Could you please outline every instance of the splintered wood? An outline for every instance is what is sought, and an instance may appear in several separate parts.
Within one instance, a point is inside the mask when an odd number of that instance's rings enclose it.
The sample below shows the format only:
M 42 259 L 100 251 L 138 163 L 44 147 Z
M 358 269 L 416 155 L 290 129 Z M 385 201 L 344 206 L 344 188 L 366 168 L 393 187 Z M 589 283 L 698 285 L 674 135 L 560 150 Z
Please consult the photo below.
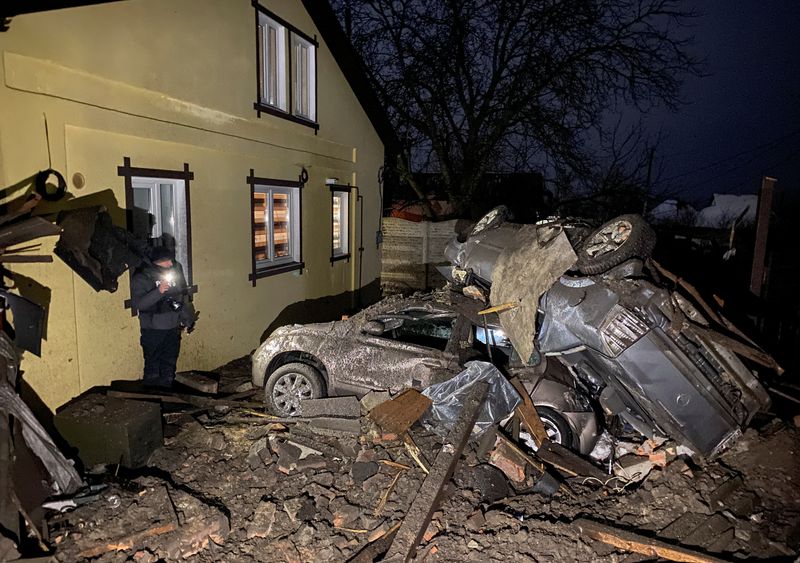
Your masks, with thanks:
M 393 433 L 399 436 L 406 432 L 422 415 L 431 405 L 432 401 L 415 389 L 406 389 L 393 399 L 380 404 L 370 411 L 369 418 L 379 425 L 384 432 Z
M 478 381 L 473 387 L 462 408 L 454 426 L 448 435 L 447 442 L 451 447 L 443 447 L 438 454 L 430 470 L 407 512 L 386 556 L 385 561 L 408 561 L 414 557 L 417 547 L 421 541 L 441 500 L 444 487 L 450 480 L 469 438 L 470 434 L 488 393 L 488 383 Z
M 669 544 L 659 540 L 648 538 L 632 532 L 618 529 L 585 519 L 578 519 L 572 523 L 579 528 L 582 533 L 593 539 L 621 549 L 645 555 L 649 557 L 657 557 L 673 561 L 689 563 L 725 563 L 721 559 L 679 546 Z
M 510 381 L 520 395 L 522 402 L 516 409 L 516 413 L 525 425 L 532 436 L 537 447 L 541 447 L 544 442 L 548 441 L 548 436 L 535 408 L 529 394 L 520 380 L 516 377 Z

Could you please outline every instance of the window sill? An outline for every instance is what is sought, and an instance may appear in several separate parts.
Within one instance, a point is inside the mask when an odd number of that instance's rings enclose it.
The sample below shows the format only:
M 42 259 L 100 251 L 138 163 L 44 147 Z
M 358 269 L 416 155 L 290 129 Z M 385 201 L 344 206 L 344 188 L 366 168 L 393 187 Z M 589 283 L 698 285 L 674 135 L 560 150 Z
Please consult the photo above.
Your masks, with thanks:
M 331 256 L 330 260 L 331 264 L 338 261 L 342 260 L 346 260 L 349 262 L 351 255 L 350 253 L 346 253 L 348 254 L 344 254 Z
M 261 113 L 265 113 L 271 115 L 285 119 L 292 122 L 307 126 L 315 130 L 315 134 L 319 128 L 318 122 L 294 115 L 278 108 L 258 102 L 254 103 L 254 109 L 259 112 L 259 118 Z
M 257 270 L 249 275 L 248 279 L 255 285 L 255 280 L 297 270 L 302 270 L 305 266 L 304 262 L 292 262 L 290 263 L 282 264 L 274 266 L 266 267 Z

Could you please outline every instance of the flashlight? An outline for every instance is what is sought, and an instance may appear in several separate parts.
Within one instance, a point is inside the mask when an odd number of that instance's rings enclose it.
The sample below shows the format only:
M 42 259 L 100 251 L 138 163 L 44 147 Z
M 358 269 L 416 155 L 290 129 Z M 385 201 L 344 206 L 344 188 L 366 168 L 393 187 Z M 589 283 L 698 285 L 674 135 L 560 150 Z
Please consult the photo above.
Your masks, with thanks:
M 174 271 L 169 271 L 163 276 L 162 280 L 171 286 L 175 285 L 176 275 Z

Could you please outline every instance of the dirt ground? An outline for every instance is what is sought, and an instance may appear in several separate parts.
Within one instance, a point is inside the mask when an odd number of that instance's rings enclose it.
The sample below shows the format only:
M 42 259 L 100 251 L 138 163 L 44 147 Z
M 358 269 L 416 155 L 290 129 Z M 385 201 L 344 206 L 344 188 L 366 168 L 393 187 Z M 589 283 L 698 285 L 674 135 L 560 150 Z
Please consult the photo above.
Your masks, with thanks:
M 94 479 L 111 483 L 95 502 L 50 518 L 49 528 L 58 561 L 147 562 L 181 559 L 196 561 L 345 561 L 403 519 L 425 475 L 400 442 L 380 433 L 362 416 L 362 436 L 339 437 L 319 435 L 302 424 L 276 424 L 245 409 L 218 408 L 199 412 L 165 412 L 165 445 L 153 454 L 147 468 L 132 473 L 110 467 Z M 712 463 L 700 465 L 681 457 L 653 470 L 642 483 L 616 489 L 579 478 L 567 480 L 568 490 L 550 497 L 539 493 L 515 494 L 500 471 L 480 462 L 469 446 L 418 551 L 418 561 L 654 561 L 586 538 L 572 521 L 582 517 L 682 544 L 726 560 L 795 560 L 800 546 L 800 431 L 790 422 L 768 419 L 748 430 L 734 448 Z M 249 381 L 249 361 L 243 358 L 219 369 L 223 389 L 234 390 Z M 411 435 L 431 462 L 442 443 L 438 437 L 415 425 Z

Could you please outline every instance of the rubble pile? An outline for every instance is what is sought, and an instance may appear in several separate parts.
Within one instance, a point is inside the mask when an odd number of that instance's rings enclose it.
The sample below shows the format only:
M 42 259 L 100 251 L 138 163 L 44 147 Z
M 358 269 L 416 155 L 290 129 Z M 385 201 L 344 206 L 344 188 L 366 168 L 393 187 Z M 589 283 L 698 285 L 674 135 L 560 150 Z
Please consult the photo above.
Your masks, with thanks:
M 314 405 L 313 416 L 279 420 L 256 409 L 223 406 L 166 413 L 165 444 L 152 455 L 146 467 L 130 471 L 110 466 L 94 478 L 110 483 L 96 501 L 50 518 L 49 529 L 57 560 L 138 561 L 178 560 L 207 561 L 379 561 L 407 528 L 416 529 L 426 521 L 410 516 L 419 504 L 432 511 L 416 552 L 416 560 L 479 561 L 523 560 L 538 561 L 643 560 L 660 549 L 685 550 L 707 561 L 794 556 L 800 536 L 796 527 L 800 501 L 794 493 L 800 470 L 794 459 L 800 440 L 797 429 L 777 421 L 758 430 L 752 429 L 718 462 L 699 464 L 680 454 L 673 443 L 643 444 L 632 455 L 651 464 L 648 472 L 635 481 L 574 474 L 561 457 L 561 472 L 532 453 L 522 451 L 527 467 L 518 468 L 529 482 L 508 479 L 516 458 L 489 464 L 498 442 L 487 433 L 468 443 L 461 455 L 451 437 L 405 421 L 388 431 L 367 414 L 377 408 L 386 427 L 387 395 L 362 398 L 357 418 L 352 410 L 354 399 Z M 455 471 L 433 498 L 419 498 L 435 477 L 442 452 L 456 455 Z M 594 527 L 612 526 L 612 538 L 627 540 L 627 549 L 616 547 Z M 535 492 L 542 479 L 533 464 L 552 476 L 557 487 Z M 351 421 L 337 427 L 332 421 Z M 404 398 L 404 406 L 418 399 Z M 226 385 L 233 390 L 238 380 Z

